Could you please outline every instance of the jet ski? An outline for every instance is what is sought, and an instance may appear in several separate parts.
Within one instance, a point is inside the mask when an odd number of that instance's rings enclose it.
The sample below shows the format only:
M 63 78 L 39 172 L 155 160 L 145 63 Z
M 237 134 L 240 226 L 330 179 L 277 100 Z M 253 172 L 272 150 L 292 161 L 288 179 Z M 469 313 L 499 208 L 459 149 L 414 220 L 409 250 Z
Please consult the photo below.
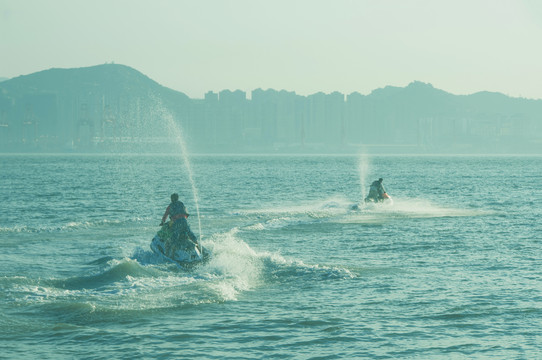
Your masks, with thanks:
M 393 204 L 393 199 L 386 193 L 381 194 L 383 195 L 377 196 L 372 196 L 370 195 L 365 198 L 365 203 L 380 203 Z
M 189 239 L 188 235 L 182 236 L 176 243 L 172 245 L 172 249 L 167 250 L 166 243 L 171 242 L 172 231 L 170 226 L 170 222 L 166 222 L 153 238 L 150 245 L 151 250 L 166 260 L 177 264 L 182 267 L 190 266 L 207 261 L 210 257 L 210 252 L 205 248 Z
M 357 211 L 361 210 L 366 207 L 366 206 L 371 204 L 378 205 L 382 204 L 391 205 L 393 204 L 393 199 L 386 193 L 384 193 L 383 196 L 379 197 L 371 197 L 367 196 L 362 204 L 354 204 L 349 208 L 352 210 Z

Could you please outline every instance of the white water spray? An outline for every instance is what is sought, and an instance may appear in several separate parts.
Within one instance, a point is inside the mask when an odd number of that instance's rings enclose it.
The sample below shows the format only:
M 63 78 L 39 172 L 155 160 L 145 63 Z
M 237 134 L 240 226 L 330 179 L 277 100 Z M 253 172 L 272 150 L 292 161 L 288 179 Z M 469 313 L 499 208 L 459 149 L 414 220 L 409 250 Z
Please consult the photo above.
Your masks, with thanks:
M 194 201 L 198 223 L 198 246 L 201 252 L 201 239 L 202 235 L 201 226 L 201 221 L 199 207 L 199 200 L 198 193 L 193 176 L 193 173 L 186 145 L 181 127 L 175 120 L 170 112 L 166 110 L 159 99 L 155 99 L 164 119 L 167 120 L 168 128 L 173 137 L 177 142 L 181 149 L 181 153 L 190 183 Z
M 171 119 L 175 133 L 180 145 L 184 162 L 187 172 L 193 195 L 196 211 L 198 222 L 198 244 L 201 250 L 201 243 L 200 245 L 201 237 L 201 223 L 199 207 L 199 201 L 198 192 L 193 177 L 193 173 L 187 150 L 185 141 L 182 135 L 182 131 L 180 130 L 180 126 L 175 124 L 172 119 Z
M 368 155 L 364 152 L 363 152 L 359 154 L 358 168 L 360 180 L 361 192 L 361 201 L 359 202 L 363 203 L 364 200 L 367 195 L 366 190 L 366 182 L 369 170 L 369 160 Z

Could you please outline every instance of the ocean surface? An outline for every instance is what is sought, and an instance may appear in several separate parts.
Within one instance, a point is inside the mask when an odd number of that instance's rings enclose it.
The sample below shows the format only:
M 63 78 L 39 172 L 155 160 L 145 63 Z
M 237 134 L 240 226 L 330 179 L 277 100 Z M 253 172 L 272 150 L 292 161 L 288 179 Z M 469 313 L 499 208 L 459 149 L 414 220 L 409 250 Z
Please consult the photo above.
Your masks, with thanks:
M 146 155 L 4 155 L 0 155 L 0 359 L 514 359 L 541 359 L 542 351 L 542 156 L 204 156 L 190 155 L 188 167 L 183 156 Z M 209 262 L 188 271 L 162 261 L 148 248 L 172 193 L 177 191 L 190 212 L 189 225 L 213 255 Z M 362 200 L 371 182 L 381 176 L 394 204 L 364 205 Z

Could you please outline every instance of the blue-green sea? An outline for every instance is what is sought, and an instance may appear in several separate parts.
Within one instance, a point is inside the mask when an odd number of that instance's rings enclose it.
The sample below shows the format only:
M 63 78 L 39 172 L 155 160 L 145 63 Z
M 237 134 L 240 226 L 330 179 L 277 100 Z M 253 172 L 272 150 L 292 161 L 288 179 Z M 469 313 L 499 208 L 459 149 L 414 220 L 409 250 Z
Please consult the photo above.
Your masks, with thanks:
M 11 359 L 538 359 L 542 358 L 542 156 L 378 156 L 369 154 L 348 156 L 286 155 L 190 155 L 188 167 L 183 156 L 163 155 L 58 155 L 2 154 L 0 158 L 0 358 Z M 161 260 L 149 248 L 172 192 L 178 193 L 190 212 L 189 225 L 212 255 L 211 260 L 188 271 Z M 394 204 L 365 205 L 362 200 L 371 182 L 381 176 Z

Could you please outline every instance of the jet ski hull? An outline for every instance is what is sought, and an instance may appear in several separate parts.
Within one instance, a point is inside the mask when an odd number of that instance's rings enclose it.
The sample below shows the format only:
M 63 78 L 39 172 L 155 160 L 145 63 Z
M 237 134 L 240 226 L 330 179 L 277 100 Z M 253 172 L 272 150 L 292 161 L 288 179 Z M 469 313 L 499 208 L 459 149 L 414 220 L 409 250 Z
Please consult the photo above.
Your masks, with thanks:
M 210 256 L 209 251 L 202 246 L 200 250 L 197 245 L 187 239 L 181 242 L 180 246 L 175 249 L 172 255 L 168 255 L 166 249 L 166 242 L 172 234 L 167 223 L 154 237 L 151 242 L 150 247 L 153 252 L 159 255 L 164 259 L 184 267 L 188 265 L 194 265 L 206 261 Z
M 364 201 L 366 202 L 364 203 L 378 203 L 393 204 L 393 199 L 386 193 L 384 193 L 381 198 L 374 198 L 366 197 Z

